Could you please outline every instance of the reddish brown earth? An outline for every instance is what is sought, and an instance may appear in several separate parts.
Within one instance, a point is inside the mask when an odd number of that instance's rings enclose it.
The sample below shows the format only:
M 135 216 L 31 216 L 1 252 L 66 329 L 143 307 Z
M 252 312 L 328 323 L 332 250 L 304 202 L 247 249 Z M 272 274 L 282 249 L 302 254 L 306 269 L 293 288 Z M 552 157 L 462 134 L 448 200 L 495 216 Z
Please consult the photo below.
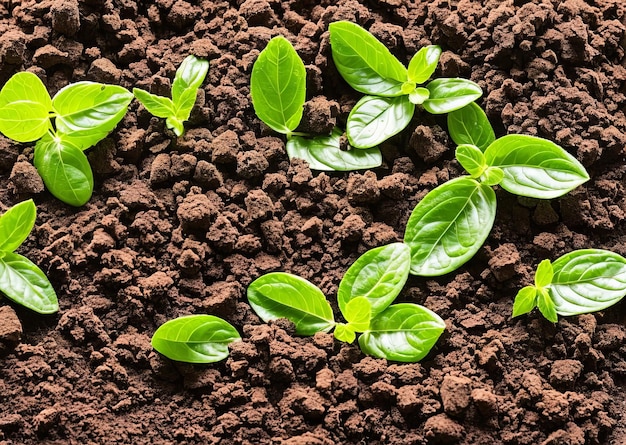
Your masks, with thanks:
M 31 165 L 32 149 L 0 138 L 0 211 L 29 196 L 36 200 L 39 211 L 36 229 L 21 250 L 46 271 L 60 296 L 59 316 L 40 317 L 5 302 L 0 308 L 0 444 L 270 444 L 297 445 L 366 444 L 470 444 L 569 445 L 626 443 L 626 302 L 600 313 L 564 318 L 554 326 L 536 313 L 511 320 L 512 300 L 518 288 L 530 283 L 533 270 L 543 257 L 553 259 L 577 247 L 607 248 L 626 256 L 626 75 L 625 60 L 626 8 L 622 0 L 508 1 L 441 0 L 421 3 L 402 0 L 318 2 L 305 0 L 185 1 L 12 0 L 0 3 L 0 83 L 25 68 L 41 76 L 52 93 L 72 81 L 88 79 L 167 93 L 176 67 L 189 52 L 211 59 L 211 67 L 184 137 L 178 140 L 135 102 L 116 131 L 88 153 L 97 178 L 94 197 L 84 208 L 71 208 L 50 197 Z M 283 140 L 264 128 L 253 112 L 248 89 L 252 63 L 271 37 L 282 33 L 292 41 L 308 67 L 308 126 L 321 129 L 336 119 L 340 125 L 359 96 L 339 78 L 330 57 L 327 27 L 334 20 L 352 20 L 370 29 L 405 63 L 422 45 L 439 44 L 445 49 L 437 75 L 469 77 L 484 88 L 483 104 L 500 135 L 510 132 L 540 135 L 560 144 L 585 164 L 593 179 L 567 196 L 550 202 L 519 199 L 498 190 L 498 219 L 483 249 L 459 271 L 437 279 L 411 278 L 399 299 L 425 305 L 445 318 L 448 328 L 430 355 L 419 364 L 396 364 L 364 356 L 355 345 L 339 344 L 328 334 L 298 339 L 287 323 L 263 324 L 251 311 L 245 299 L 246 285 L 266 271 L 281 270 L 303 275 L 332 296 L 345 269 L 367 249 L 401 239 L 410 211 L 426 192 L 460 173 L 443 119 L 419 113 L 409 129 L 383 146 L 385 165 L 373 171 L 344 174 L 316 173 L 303 162 L 288 163 Z M 226 361 L 206 367 L 174 363 L 152 351 L 149 337 L 165 320 L 192 313 L 214 313 L 232 322 L 244 336 Z

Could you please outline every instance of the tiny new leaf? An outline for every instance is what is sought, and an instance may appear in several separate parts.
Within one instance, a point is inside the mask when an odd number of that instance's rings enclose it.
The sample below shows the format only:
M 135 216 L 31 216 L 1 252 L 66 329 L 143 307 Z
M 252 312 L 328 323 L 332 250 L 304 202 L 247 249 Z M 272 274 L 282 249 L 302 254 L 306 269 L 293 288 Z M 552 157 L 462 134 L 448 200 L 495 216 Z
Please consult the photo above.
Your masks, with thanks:
M 442 51 L 440 47 L 435 45 L 431 45 L 420 49 L 413 57 L 409 63 L 408 68 L 408 79 L 415 84 L 421 84 L 427 81 L 433 74 L 437 66 Z
M 476 145 L 466 144 L 462 144 L 457 147 L 455 153 L 455 157 L 464 169 L 470 174 L 472 178 L 479 178 L 487 168 L 487 166 L 484 155 Z
M 52 286 L 44 273 L 33 263 L 23 256 L 12 252 L 4 252 L 0 261 L 0 291 L 9 299 L 29 309 L 42 314 L 50 314 L 58 311 L 58 302 L 56 294 Z
M 348 324 L 338 323 L 335 327 L 333 334 L 336 339 L 343 342 L 350 343 L 354 342 L 356 338 L 356 333 Z
M 458 78 L 440 78 L 429 82 L 426 86 L 430 93 L 429 98 L 424 101 L 422 105 L 426 111 L 432 114 L 440 114 L 449 113 L 463 107 L 479 98 L 482 94 L 482 90 L 479 85 L 469 80 Z
M 551 263 L 548 259 L 544 259 L 538 266 L 535 275 L 535 288 L 543 288 L 547 286 L 552 283 L 553 277 L 553 267 Z
M 554 303 L 550 297 L 548 292 L 545 288 L 537 289 L 537 306 L 542 315 L 549 321 L 554 323 L 558 322 L 558 318 L 556 308 Z
M 512 317 L 516 317 L 530 312 L 536 307 L 537 303 L 537 288 L 534 286 L 526 286 L 519 291 L 515 298 L 513 308 Z
M 369 328 L 370 321 L 373 316 L 371 302 L 365 297 L 355 297 L 347 303 L 342 311 L 343 317 L 348 321 L 348 325 L 354 332 L 363 332 Z
M 36 206 L 31 198 L 15 205 L 6 211 L 0 218 L 0 251 L 5 252 L 12 252 L 18 248 L 26 239 L 30 233 L 35 223 L 36 217 Z
M 484 111 L 474 101 L 457 110 L 450 112 L 447 117 L 448 129 L 451 137 L 457 145 L 468 144 L 476 146 L 484 152 L 489 145 L 496 140 L 494 131 Z
M 369 148 L 378 145 L 401 131 L 409 125 L 414 113 L 415 105 L 408 100 L 407 96 L 391 97 L 363 96 L 357 103 L 350 112 L 346 126 L 346 134 L 351 145 L 357 148 Z

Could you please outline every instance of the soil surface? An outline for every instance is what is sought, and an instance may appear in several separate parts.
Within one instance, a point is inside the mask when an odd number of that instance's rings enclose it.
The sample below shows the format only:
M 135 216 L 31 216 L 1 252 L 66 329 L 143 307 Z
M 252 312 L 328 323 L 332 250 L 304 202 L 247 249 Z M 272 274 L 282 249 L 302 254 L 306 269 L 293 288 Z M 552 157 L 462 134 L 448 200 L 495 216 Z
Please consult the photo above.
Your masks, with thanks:
M 287 445 L 380 444 L 444 444 L 569 445 L 626 443 L 626 301 L 596 314 L 563 318 L 554 326 L 535 313 L 511 320 L 512 300 L 518 289 L 532 282 L 533 270 L 543 258 L 553 259 L 576 248 L 606 248 L 626 256 L 626 70 L 625 66 L 626 6 L 622 0 L 458 1 L 249 0 L 243 1 L 13 0 L 0 3 L 0 85 L 16 72 L 30 70 L 42 78 L 52 94 L 70 82 L 88 79 L 167 94 L 176 68 L 189 52 L 209 58 L 211 66 L 183 138 L 178 139 L 134 101 L 118 129 L 88 153 L 96 177 L 95 195 L 84 208 L 70 208 L 51 197 L 32 166 L 32 147 L 0 138 L 0 212 L 23 199 L 34 197 L 38 207 L 37 227 L 20 250 L 46 271 L 59 295 L 61 309 L 57 316 L 39 317 L 4 300 L 0 309 L 0 444 L 280 444 Z M 364 356 L 356 345 L 338 344 L 329 333 L 309 338 L 296 337 L 289 322 L 264 323 L 251 311 L 246 299 L 246 285 L 265 272 L 280 270 L 298 274 L 318 285 L 333 301 L 341 275 L 365 250 L 402 239 L 409 212 L 428 191 L 461 173 L 443 118 L 418 112 L 409 128 L 383 146 L 384 166 L 371 171 L 327 174 L 311 171 L 305 162 L 287 160 L 284 139 L 268 130 L 254 115 L 249 93 L 251 65 L 272 36 L 282 34 L 292 41 L 308 68 L 307 128 L 326 128 L 329 121 L 343 126 L 350 108 L 361 97 L 339 77 L 329 54 L 328 23 L 349 19 L 372 31 L 405 64 L 422 45 L 439 44 L 444 50 L 436 76 L 471 78 L 484 88 L 483 105 L 499 134 L 522 133 L 550 138 L 578 158 L 590 172 L 591 180 L 563 198 L 551 201 L 520 199 L 498 189 L 498 216 L 493 230 L 481 251 L 460 270 L 440 278 L 411 278 L 398 300 L 426 305 L 446 320 L 447 329 L 431 353 L 420 364 L 399 364 Z M 150 337 L 159 325 L 179 315 L 211 313 L 230 321 L 243 334 L 226 361 L 205 367 L 172 362 L 151 350 Z

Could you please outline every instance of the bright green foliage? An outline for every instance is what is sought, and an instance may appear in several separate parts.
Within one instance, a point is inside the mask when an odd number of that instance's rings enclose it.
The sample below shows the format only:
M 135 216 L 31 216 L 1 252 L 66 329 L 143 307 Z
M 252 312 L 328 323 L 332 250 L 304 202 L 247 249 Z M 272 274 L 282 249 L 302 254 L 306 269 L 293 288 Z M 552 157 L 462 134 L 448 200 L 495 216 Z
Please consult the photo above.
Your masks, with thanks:
M 442 51 L 439 46 L 432 45 L 419 49 L 408 64 L 408 77 L 409 81 L 418 84 L 423 84 L 433 75 L 439 61 Z
M 428 100 L 424 101 L 423 106 L 426 111 L 433 114 L 445 114 L 461 108 L 474 101 L 482 96 L 482 89 L 475 83 L 465 79 L 455 78 L 450 79 L 444 78 L 436 79 L 427 84 L 426 87 L 430 93 Z
M 463 144 L 456 147 L 455 157 L 464 169 L 469 173 L 472 178 L 478 179 L 488 167 L 484 155 L 477 146 L 469 144 Z
M 474 145 L 484 152 L 487 147 L 495 140 L 495 133 L 484 111 L 474 101 L 466 106 L 449 113 L 447 117 L 448 129 L 451 137 L 457 145 Z
M 177 318 L 169 321 L 160 326 L 153 335 L 151 342 L 156 351 L 173 360 L 191 363 L 213 363 L 226 358 L 229 352 L 228 345 L 242 338 L 234 327 L 219 317 L 208 315 L 191 315 Z
M 176 72 L 172 87 L 172 99 L 165 97 L 159 96 L 138 88 L 133 88 L 133 94 L 146 109 L 152 114 L 157 117 L 166 118 L 166 126 L 174 132 L 177 137 L 184 135 L 184 122 L 189 119 L 190 114 L 196 101 L 197 91 L 206 77 L 209 67 L 209 62 L 192 55 L 188 55 L 183 61 Z
M 0 217 L 0 291 L 9 299 L 36 312 L 44 314 L 54 313 L 58 311 L 58 301 L 55 291 L 44 273 L 33 263 L 25 257 L 14 252 L 26 239 L 34 226 L 36 215 L 36 208 L 32 200 L 28 200 L 16 205 L 11 208 Z

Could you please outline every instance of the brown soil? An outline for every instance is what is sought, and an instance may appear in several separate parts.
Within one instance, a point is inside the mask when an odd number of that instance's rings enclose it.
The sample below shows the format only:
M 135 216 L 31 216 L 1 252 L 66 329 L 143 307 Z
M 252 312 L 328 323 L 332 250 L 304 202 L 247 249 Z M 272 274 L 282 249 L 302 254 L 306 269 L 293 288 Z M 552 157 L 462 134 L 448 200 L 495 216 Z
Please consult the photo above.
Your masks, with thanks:
M 538 261 L 584 247 L 605 248 L 626 255 L 626 73 L 624 52 L 626 9 L 622 0 L 452 1 L 411 2 L 403 0 L 357 1 L 259 0 L 236 1 L 16 0 L 0 3 L 0 83 L 24 68 L 41 76 L 52 93 L 72 81 L 88 79 L 167 93 L 176 67 L 189 52 L 211 59 L 211 68 L 184 137 L 178 140 L 135 102 L 117 130 L 88 153 L 97 178 L 94 198 L 81 209 L 70 208 L 49 196 L 29 162 L 33 150 L 0 137 L 0 211 L 27 197 L 35 197 L 39 211 L 36 229 L 21 250 L 45 270 L 60 295 L 60 315 L 42 318 L 5 302 L 0 309 L 0 444 L 281 444 L 285 445 L 378 444 L 626 444 L 626 302 L 596 314 L 565 318 L 554 326 L 535 313 L 511 320 L 512 296 L 530 280 Z M 558 142 L 586 165 L 593 179 L 564 198 L 548 202 L 518 199 L 498 190 L 498 218 L 484 248 L 459 271 L 436 279 L 411 278 L 399 299 L 425 305 L 446 319 L 447 330 L 429 356 L 419 364 L 396 364 L 364 356 L 355 345 L 340 344 L 326 333 L 307 338 L 294 337 L 288 323 L 263 324 L 246 303 L 245 287 L 264 272 L 282 270 L 302 275 L 333 296 L 344 271 L 365 250 L 401 239 L 410 210 L 428 190 L 461 173 L 442 119 L 419 113 L 409 129 L 383 146 L 385 166 L 370 172 L 330 174 L 312 172 L 304 162 L 287 160 L 283 140 L 265 129 L 252 111 L 248 87 L 252 63 L 271 37 L 282 33 L 295 43 L 308 71 L 308 128 L 324 128 L 328 120 L 342 124 L 358 96 L 339 78 L 329 55 L 327 25 L 334 20 L 352 20 L 371 30 L 405 63 L 422 45 L 439 44 L 444 50 L 437 76 L 463 76 L 478 82 L 486 92 L 481 102 L 500 135 L 509 132 L 539 135 Z M 208 366 L 193 366 L 165 360 L 151 349 L 150 336 L 160 324 L 179 315 L 208 312 L 228 319 L 244 336 L 226 361 Z

